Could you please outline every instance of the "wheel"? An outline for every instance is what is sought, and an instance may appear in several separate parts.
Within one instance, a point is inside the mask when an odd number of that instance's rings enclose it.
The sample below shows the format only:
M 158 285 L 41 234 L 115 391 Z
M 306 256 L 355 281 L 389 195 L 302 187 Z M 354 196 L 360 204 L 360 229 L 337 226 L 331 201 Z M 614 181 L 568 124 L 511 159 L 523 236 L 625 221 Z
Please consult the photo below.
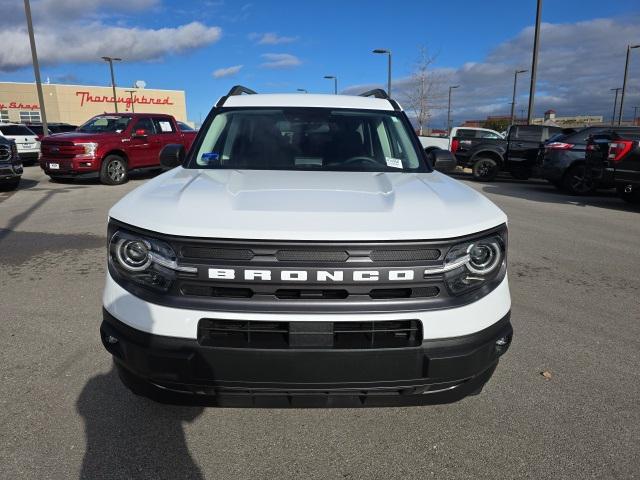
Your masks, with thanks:
M 617 189 L 618 195 L 625 201 L 631 204 L 637 205 L 640 204 L 640 189 L 629 192 L 624 192 L 624 186 L 618 186 Z
M 119 185 L 127 182 L 128 178 L 127 163 L 123 158 L 117 155 L 109 155 L 103 159 L 100 174 L 100 180 L 103 184 L 112 185 Z
M 18 178 L 13 178 L 0 184 L 0 189 L 4 191 L 10 191 L 15 190 L 18 186 L 20 182 L 20 177 L 16 177 Z
M 499 168 L 498 164 L 493 158 L 484 157 L 476 160 L 472 167 L 473 179 L 480 181 L 490 181 L 494 180 L 497 175 Z
M 574 195 L 585 195 L 593 193 L 596 189 L 596 185 L 593 179 L 586 175 L 586 166 L 583 164 L 575 164 L 570 167 L 563 177 L 562 186 L 567 193 Z

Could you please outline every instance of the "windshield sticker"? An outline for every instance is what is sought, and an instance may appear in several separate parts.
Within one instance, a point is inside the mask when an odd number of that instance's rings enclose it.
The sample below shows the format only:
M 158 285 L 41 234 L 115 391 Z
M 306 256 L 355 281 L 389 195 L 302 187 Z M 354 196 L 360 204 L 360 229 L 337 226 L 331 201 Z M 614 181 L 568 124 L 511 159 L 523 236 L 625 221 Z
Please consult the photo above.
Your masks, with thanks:
M 219 154 L 214 152 L 210 152 L 208 153 L 204 153 L 201 155 L 200 162 L 198 162 L 202 165 L 211 165 L 216 164 L 219 158 Z
M 163 132 L 172 132 L 172 128 L 170 122 L 168 121 L 160 121 L 159 124 L 162 131 Z
M 388 167 L 397 168 L 398 168 L 402 169 L 403 167 L 402 160 L 397 158 L 389 157 L 385 157 L 386 163 Z

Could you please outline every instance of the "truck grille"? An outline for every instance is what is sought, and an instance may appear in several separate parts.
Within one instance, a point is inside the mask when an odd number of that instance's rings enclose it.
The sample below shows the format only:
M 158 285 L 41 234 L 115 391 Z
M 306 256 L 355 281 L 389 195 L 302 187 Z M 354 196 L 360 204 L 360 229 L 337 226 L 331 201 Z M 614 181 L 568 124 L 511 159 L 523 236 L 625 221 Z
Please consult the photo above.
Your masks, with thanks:
M 333 322 L 242 321 L 212 319 L 201 319 L 198 326 L 198 340 L 201 345 L 215 347 L 252 349 L 278 349 L 301 348 L 326 349 L 361 349 L 402 348 L 419 346 L 422 340 L 422 323 L 418 320 L 378 321 Z

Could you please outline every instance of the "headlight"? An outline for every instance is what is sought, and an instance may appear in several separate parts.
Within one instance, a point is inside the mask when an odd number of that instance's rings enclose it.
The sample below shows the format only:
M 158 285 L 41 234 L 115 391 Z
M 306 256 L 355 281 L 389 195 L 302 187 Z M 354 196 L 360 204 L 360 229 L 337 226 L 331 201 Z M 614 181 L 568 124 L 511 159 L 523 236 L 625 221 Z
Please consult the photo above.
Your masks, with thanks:
M 97 147 L 97 143 L 92 142 L 88 142 L 86 143 L 76 143 L 75 145 L 83 148 L 84 152 L 79 155 L 94 157 L 96 153 Z
M 109 245 L 109 253 L 111 263 L 122 277 L 144 286 L 163 291 L 168 290 L 179 272 L 197 273 L 196 267 L 178 266 L 176 255 L 171 246 L 162 241 L 119 230 L 112 235 Z
M 496 277 L 505 260 L 506 246 L 506 230 L 504 235 L 496 234 L 486 237 L 469 241 L 453 246 L 446 255 L 443 267 L 430 268 L 425 270 L 425 278 L 435 274 L 444 274 L 445 283 L 450 294 L 455 295 L 463 294 L 480 287 Z

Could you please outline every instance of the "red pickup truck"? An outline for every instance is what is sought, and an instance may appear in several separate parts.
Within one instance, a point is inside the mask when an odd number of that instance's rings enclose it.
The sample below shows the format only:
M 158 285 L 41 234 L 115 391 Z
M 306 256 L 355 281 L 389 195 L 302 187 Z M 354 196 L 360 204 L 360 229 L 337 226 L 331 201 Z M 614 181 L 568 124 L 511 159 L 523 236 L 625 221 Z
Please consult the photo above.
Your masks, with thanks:
M 102 183 L 112 185 L 125 183 L 128 179 L 128 173 L 133 170 L 159 169 L 159 152 L 166 144 L 183 144 L 188 151 L 197 133 L 187 125 L 181 122 L 177 122 L 172 115 L 134 113 L 132 114 L 106 114 L 95 116 L 75 131 L 42 138 L 40 166 L 52 179 L 85 178 L 99 178 Z

